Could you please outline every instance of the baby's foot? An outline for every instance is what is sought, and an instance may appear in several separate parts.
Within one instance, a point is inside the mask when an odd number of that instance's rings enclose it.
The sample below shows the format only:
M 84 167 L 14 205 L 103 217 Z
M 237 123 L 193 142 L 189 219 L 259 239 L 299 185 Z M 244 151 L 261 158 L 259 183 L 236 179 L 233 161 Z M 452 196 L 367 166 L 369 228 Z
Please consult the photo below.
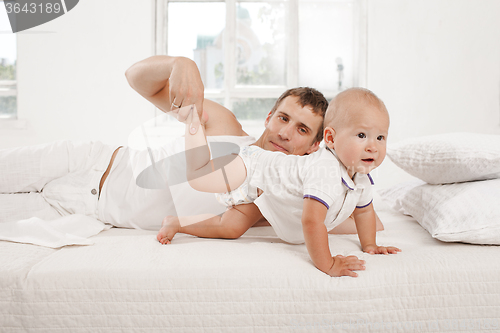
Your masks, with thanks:
M 166 216 L 162 222 L 162 226 L 157 236 L 158 241 L 163 244 L 170 244 L 172 240 L 175 235 L 179 230 L 180 226 L 178 218 L 173 216 Z

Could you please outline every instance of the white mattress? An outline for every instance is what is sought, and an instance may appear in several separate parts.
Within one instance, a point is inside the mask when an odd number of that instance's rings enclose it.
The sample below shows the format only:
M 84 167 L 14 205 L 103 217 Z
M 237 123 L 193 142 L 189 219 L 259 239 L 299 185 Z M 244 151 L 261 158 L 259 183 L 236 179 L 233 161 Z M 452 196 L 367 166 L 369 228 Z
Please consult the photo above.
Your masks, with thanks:
M 378 233 L 378 244 L 399 246 L 404 252 L 396 255 L 368 255 L 361 252 L 356 235 L 330 235 L 331 250 L 333 254 L 356 255 L 366 260 L 366 271 L 358 271 L 359 278 L 331 278 L 315 268 L 309 258 L 305 245 L 290 245 L 279 240 L 270 227 L 253 228 L 238 240 L 201 239 L 185 235 L 177 235 L 172 244 L 162 246 L 155 239 L 156 232 L 112 228 L 92 238 L 95 244 L 91 246 L 71 246 L 55 250 L 27 244 L 0 242 L 0 331 L 5 332 L 87 332 L 92 331 L 201 332 L 287 332 L 293 330 L 363 332 L 415 332 L 500 330 L 500 247 L 445 243 L 435 240 L 411 218 L 381 208 L 376 203 L 377 210 L 387 230 Z

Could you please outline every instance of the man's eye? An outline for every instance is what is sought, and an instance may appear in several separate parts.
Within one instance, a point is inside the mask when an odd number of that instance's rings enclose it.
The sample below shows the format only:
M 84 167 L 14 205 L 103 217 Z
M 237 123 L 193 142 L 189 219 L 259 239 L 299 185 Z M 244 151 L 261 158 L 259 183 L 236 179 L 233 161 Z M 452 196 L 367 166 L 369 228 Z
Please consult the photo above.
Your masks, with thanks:
M 362 139 L 366 138 L 366 135 L 363 133 L 359 133 L 357 136 Z
M 287 121 L 287 118 L 283 116 L 279 116 L 278 118 L 283 121 Z
M 306 134 L 308 132 L 303 128 L 299 128 L 299 132 L 303 134 Z

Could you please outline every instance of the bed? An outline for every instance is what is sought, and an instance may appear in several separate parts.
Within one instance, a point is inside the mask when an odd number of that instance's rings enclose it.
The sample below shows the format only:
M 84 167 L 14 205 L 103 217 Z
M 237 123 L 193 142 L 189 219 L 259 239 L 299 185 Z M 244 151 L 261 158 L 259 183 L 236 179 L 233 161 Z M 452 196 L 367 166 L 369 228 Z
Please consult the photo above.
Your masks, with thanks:
M 330 235 L 332 253 L 357 255 L 365 260 L 367 269 L 359 272 L 359 278 L 331 278 L 313 267 L 304 245 L 292 245 L 281 242 L 270 227 L 252 228 L 238 240 L 201 239 L 179 234 L 172 245 L 162 246 L 155 240 L 155 232 L 113 228 L 92 238 L 93 246 L 70 246 L 55 250 L 34 245 L 0 242 L 1 330 L 7 332 L 105 331 L 240 332 L 268 331 L 272 332 L 309 329 L 366 332 L 415 332 L 500 330 L 500 247 L 493 246 L 447 243 L 434 239 L 412 218 L 393 211 L 377 200 L 375 204 L 386 229 L 378 234 L 379 244 L 398 246 L 404 251 L 396 255 L 368 255 L 361 252 L 356 235 Z
M 386 229 L 377 233 L 378 244 L 401 247 L 402 252 L 395 255 L 369 255 L 361 252 L 356 235 L 330 235 L 330 247 L 333 254 L 354 255 L 366 260 L 366 271 L 358 271 L 359 277 L 331 278 L 314 267 L 304 245 L 293 245 L 282 242 L 269 226 L 252 228 L 237 240 L 201 239 L 179 233 L 171 245 L 161 245 L 155 240 L 156 232 L 115 228 L 103 231 L 90 239 L 94 244 L 86 246 L 67 246 L 57 249 L 11 242 L 0 241 L 0 331 L 5 332 L 115 332 L 279 332 L 302 331 L 375 332 L 500 331 L 500 246 L 441 241 L 413 217 L 397 211 L 387 198 L 402 196 L 394 191 L 375 196 L 374 206 Z

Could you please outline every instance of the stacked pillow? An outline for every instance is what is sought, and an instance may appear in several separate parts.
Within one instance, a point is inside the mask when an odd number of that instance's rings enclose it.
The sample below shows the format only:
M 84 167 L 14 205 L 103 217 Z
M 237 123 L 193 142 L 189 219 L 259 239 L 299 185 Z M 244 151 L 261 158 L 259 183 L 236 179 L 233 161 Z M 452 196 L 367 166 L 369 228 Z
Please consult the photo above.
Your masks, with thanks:
M 470 133 L 452 133 L 411 139 L 389 146 L 387 154 L 395 164 L 410 174 L 423 181 L 409 183 L 381 192 L 382 196 L 393 208 L 413 217 L 434 237 L 443 241 L 482 244 L 500 244 L 500 135 L 490 135 Z

